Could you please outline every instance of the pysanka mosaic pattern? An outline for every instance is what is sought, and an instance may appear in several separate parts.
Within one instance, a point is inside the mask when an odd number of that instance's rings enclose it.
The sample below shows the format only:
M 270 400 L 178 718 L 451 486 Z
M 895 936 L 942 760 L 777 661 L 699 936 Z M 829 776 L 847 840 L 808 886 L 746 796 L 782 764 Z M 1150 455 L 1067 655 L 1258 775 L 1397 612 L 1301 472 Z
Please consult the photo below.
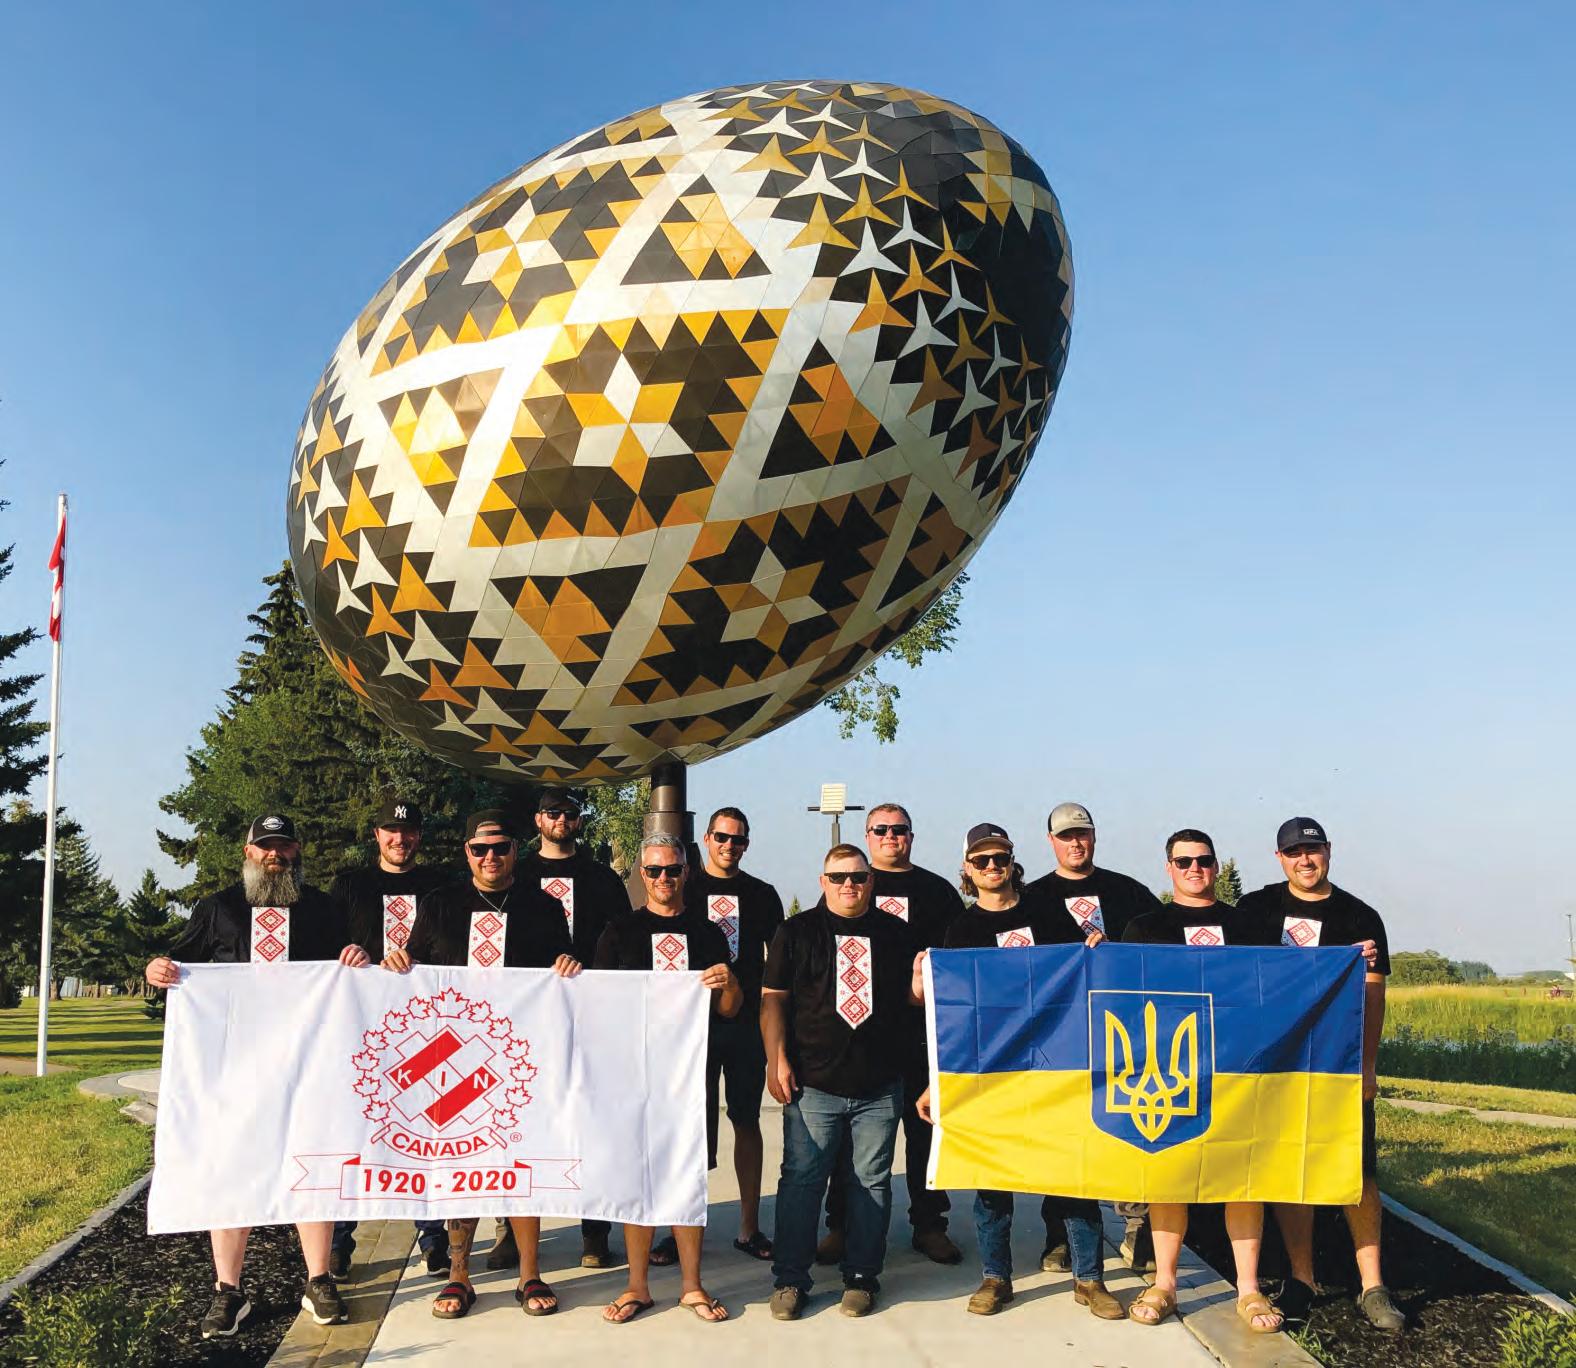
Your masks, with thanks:
M 311 399 L 293 455 L 287 508 L 292 557 L 313 623 L 344 681 L 396 730 L 455 763 L 509 777 L 593 781 L 640 775 L 665 758 L 699 761 L 780 725 L 816 703 L 905 631 L 964 566 L 1011 497 L 1045 424 L 1065 362 L 1072 304 L 1071 259 L 1057 201 L 1029 155 L 982 117 L 929 94 L 873 83 L 800 82 L 733 88 L 690 97 L 608 124 L 549 153 L 482 194 L 417 249 L 379 291 L 338 347 Z

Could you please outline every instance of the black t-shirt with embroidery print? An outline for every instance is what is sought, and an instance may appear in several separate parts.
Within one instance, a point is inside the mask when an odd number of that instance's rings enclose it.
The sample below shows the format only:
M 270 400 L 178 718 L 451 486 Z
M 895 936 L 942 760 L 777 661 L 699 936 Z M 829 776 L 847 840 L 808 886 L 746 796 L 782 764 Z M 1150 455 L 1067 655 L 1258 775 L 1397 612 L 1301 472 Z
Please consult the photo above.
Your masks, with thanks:
M 533 885 L 517 879 L 506 891 L 484 893 L 471 882 L 438 889 L 419 900 L 416 924 L 407 949 L 415 963 L 455 967 L 551 968 L 560 955 L 574 953 L 560 903 Z
M 703 866 L 689 873 L 685 889 L 686 909 L 699 913 L 719 929 L 728 943 L 735 973 L 746 998 L 739 1019 L 758 1020 L 759 993 L 767 951 L 784 917 L 783 904 L 774 886 L 741 870 L 731 877 L 712 876 Z
M 896 916 L 873 910 L 849 919 L 819 906 L 787 920 L 777 932 L 769 949 L 763 988 L 788 993 L 787 1051 L 799 1084 L 840 1096 L 867 1098 L 901 1078 L 912 1035 L 910 991 L 914 958 L 921 946 L 909 925 Z
M 976 904 L 965 909 L 948 927 L 945 945 L 947 949 L 1010 947 L 1082 943 L 1087 937 L 1070 918 L 1048 915 L 1043 907 L 1021 898 L 1013 907 L 999 911 L 987 911 Z
M 1267 943 L 1311 948 L 1318 946 L 1350 946 L 1371 938 L 1378 944 L 1377 964 L 1367 972 L 1389 976 L 1390 968 L 1387 935 L 1382 918 L 1372 907 L 1340 887 L 1332 886 L 1329 897 L 1310 901 L 1293 896 L 1286 882 L 1268 885 L 1243 896 L 1237 906 L 1242 912 L 1258 918 Z
M 600 937 L 590 967 L 600 970 L 663 970 L 700 972 L 715 965 L 731 963 L 726 936 L 702 913 L 688 908 L 674 916 L 665 916 L 642 907 L 613 920 Z
M 166 954 L 177 963 L 317 962 L 335 960 L 351 941 L 343 908 L 314 886 L 304 885 L 297 901 L 288 908 L 253 908 L 242 884 L 238 883 L 199 901 Z M 288 928 L 287 936 L 269 936 L 266 926 L 258 933 L 258 952 L 254 954 L 253 919 L 258 912 L 273 913 L 281 928 Z
M 1107 940 L 1122 941 L 1128 923 L 1137 917 L 1159 911 L 1162 905 L 1158 897 L 1138 880 L 1108 869 L 1096 867 L 1083 879 L 1068 878 L 1055 869 L 1028 884 L 1024 891 L 1024 900 L 1042 904 L 1046 915 L 1064 917 L 1072 926 L 1103 930 Z
M 962 897 L 953 883 L 924 868 L 913 866 L 904 871 L 889 871 L 872 868 L 872 892 L 870 908 L 892 914 L 908 924 L 919 948 L 936 948 L 944 945 L 947 926 L 963 909 Z
M 1174 903 L 1162 903 L 1159 910 L 1138 917 L 1128 924 L 1122 938 L 1124 942 L 1163 945 L 1188 945 L 1208 948 L 1222 945 L 1261 946 L 1278 944 L 1277 940 L 1267 938 L 1261 918 L 1229 904 L 1217 902 L 1202 907 L 1184 906 Z
M 452 874 L 422 864 L 394 873 L 377 866 L 344 870 L 337 875 L 328 893 L 347 913 L 352 942 L 361 946 L 375 963 L 382 960 L 388 951 L 405 947 L 414 928 L 415 913 L 420 898 L 453 881 Z
M 628 892 L 623 882 L 612 869 L 596 860 L 579 844 L 569 858 L 547 858 L 540 850 L 522 851 L 516 866 L 516 880 L 534 883 L 561 903 L 577 959 L 589 967 L 603 931 L 612 920 L 630 912 Z

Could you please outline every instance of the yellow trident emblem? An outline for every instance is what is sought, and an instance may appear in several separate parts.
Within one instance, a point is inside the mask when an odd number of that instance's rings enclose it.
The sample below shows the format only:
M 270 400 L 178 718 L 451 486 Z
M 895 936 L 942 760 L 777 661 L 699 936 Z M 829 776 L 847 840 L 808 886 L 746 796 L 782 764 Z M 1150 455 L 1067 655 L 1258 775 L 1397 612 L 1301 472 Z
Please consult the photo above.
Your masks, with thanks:
M 1105 1011 L 1106 1051 L 1106 1079 L 1105 1104 L 1107 1112 L 1128 1115 L 1144 1139 L 1153 1143 L 1166 1131 L 1174 1117 L 1198 1115 L 1199 1028 L 1197 1011 L 1188 1015 L 1175 1027 L 1170 1044 L 1169 1082 L 1160 1067 L 1157 1045 L 1157 1015 L 1154 1001 L 1146 1001 L 1143 1011 L 1144 1037 L 1143 1067 L 1134 1081 L 1135 1053 L 1127 1028 L 1112 1011 Z

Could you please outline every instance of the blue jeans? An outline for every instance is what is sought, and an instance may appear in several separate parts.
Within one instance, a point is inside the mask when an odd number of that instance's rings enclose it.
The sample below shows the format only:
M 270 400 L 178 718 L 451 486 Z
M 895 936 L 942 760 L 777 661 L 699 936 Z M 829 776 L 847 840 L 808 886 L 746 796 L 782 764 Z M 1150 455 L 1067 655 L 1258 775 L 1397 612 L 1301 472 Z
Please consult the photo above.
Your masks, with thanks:
M 1014 1195 L 1009 1192 L 979 1190 L 974 1201 L 977 1242 L 982 1264 L 982 1276 L 1010 1280 L 1012 1273 L 1011 1235 Z M 1101 1279 L 1102 1220 L 1097 1202 L 1086 1199 L 1057 1198 L 1056 1202 L 1065 1224 L 1074 1279 L 1085 1281 Z
M 882 1270 L 891 1212 L 891 1173 L 902 1106 L 902 1080 L 896 1080 L 869 1098 L 849 1098 L 808 1087 L 783 1109 L 784 1151 L 776 1201 L 775 1257 L 773 1272 L 775 1285 L 809 1292 L 821 1203 L 840 1150 L 845 1144 L 852 1164 L 844 1176 L 847 1198 L 845 1257 L 841 1267 L 845 1285 L 855 1281 L 874 1287 Z
M 434 1248 L 446 1248 L 448 1241 L 445 1221 L 415 1221 L 420 1247 L 424 1253 Z M 355 1249 L 354 1233 L 358 1223 L 351 1221 L 335 1221 L 331 1248 L 349 1253 Z

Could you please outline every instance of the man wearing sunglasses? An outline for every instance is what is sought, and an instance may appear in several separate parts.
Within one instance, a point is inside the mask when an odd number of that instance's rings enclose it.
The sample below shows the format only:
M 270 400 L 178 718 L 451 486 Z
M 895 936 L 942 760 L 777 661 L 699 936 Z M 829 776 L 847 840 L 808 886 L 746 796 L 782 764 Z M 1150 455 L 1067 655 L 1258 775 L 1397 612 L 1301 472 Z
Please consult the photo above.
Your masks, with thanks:
M 1405 1328 L 1405 1316 L 1396 1306 L 1381 1276 L 1380 1239 L 1382 1208 L 1377 1184 L 1374 1100 L 1377 1094 L 1377 1054 L 1384 1022 L 1386 981 L 1390 968 L 1386 930 L 1379 914 L 1364 902 L 1329 881 L 1330 844 L 1322 825 L 1310 817 L 1293 817 L 1278 829 L 1276 856 L 1287 878 L 1243 896 L 1238 906 L 1245 914 L 1259 918 L 1263 934 L 1272 942 L 1299 948 L 1358 944 L 1368 961 L 1365 988 L 1363 1067 L 1362 1195 L 1359 1203 L 1344 1209 L 1363 1286 L 1357 1302 L 1372 1325 L 1396 1333 Z M 1279 1204 L 1274 1209 L 1292 1270 L 1278 1301 L 1288 1319 L 1305 1321 L 1316 1293 L 1313 1247 L 1314 1207 Z
M 1106 939 L 1101 929 L 1085 929 L 1041 905 L 1024 900 L 1023 868 L 1016 863 L 1013 844 L 1003 827 L 982 822 L 968 832 L 960 885 L 962 892 L 975 898 L 974 904 L 952 921 L 947 933 L 946 948 L 1021 948 L 1039 945 L 1082 943 L 1092 948 Z M 1099 1204 L 1092 1199 L 1051 1198 L 1064 1223 L 1068 1240 L 1075 1301 L 1100 1319 L 1122 1319 L 1124 1312 L 1103 1283 L 1103 1232 Z M 969 1313 L 993 1315 L 1013 1299 L 1011 1233 L 1015 1196 L 1010 1192 L 980 1190 L 976 1195 L 974 1210 L 983 1281 L 967 1303 Z M 928 1092 L 921 1098 L 921 1114 L 929 1119 Z
M 396 796 L 382 805 L 372 830 L 378 857 L 373 865 L 340 871 L 330 888 L 330 895 L 348 915 L 351 937 L 375 963 L 383 961 L 386 947 L 397 950 L 409 942 L 419 898 L 447 882 L 449 876 L 420 862 L 417 857 L 422 843 L 423 815 L 420 806 L 406 798 Z M 446 1276 L 449 1266 L 447 1229 L 443 1220 L 415 1222 L 429 1276 Z M 356 1221 L 336 1221 L 329 1271 L 337 1280 L 348 1278 L 355 1246 Z
M 1196 828 L 1176 831 L 1166 842 L 1166 858 L 1173 889 L 1173 902 L 1129 922 L 1122 938 L 1126 942 L 1211 948 L 1227 945 L 1263 945 L 1276 943 L 1263 934 L 1259 917 L 1215 900 L 1216 854 L 1211 837 Z M 1238 1317 L 1254 1334 L 1280 1331 L 1284 1319 L 1258 1288 L 1258 1267 L 1263 1225 L 1262 1202 L 1229 1202 L 1225 1204 L 1225 1221 L 1235 1260 Z M 1156 1325 L 1176 1310 L 1177 1264 L 1188 1224 L 1189 1204 L 1152 1202 L 1148 1205 L 1156 1260 L 1155 1282 L 1129 1308 L 1130 1317 L 1143 1325 Z
M 580 972 L 559 903 L 530 882 L 516 880 L 517 845 L 515 820 L 502 809 L 483 809 L 468 817 L 464 849 L 469 880 L 437 890 L 419 900 L 415 927 L 405 949 L 387 949 L 382 967 L 403 974 L 414 964 L 460 967 L 551 968 L 567 978 Z M 436 1295 L 431 1314 L 440 1319 L 459 1319 L 468 1313 L 476 1299 L 469 1272 L 470 1255 L 479 1223 L 477 1217 L 448 1221 L 450 1253 L 449 1281 Z M 541 1279 L 538 1255 L 540 1217 L 514 1216 L 507 1218 L 520 1254 L 520 1281 L 516 1296 L 527 1315 L 551 1315 L 559 1305 L 553 1289 Z
M 1048 915 L 1065 917 L 1079 931 L 1100 930 L 1110 941 L 1119 941 L 1132 918 L 1161 909 L 1160 899 L 1136 879 L 1095 865 L 1096 830 L 1090 811 L 1078 802 L 1063 802 L 1054 807 L 1048 818 L 1048 838 L 1056 862 L 1054 870 L 1027 885 L 1025 898 L 1046 908 Z M 1143 1203 L 1114 1203 L 1127 1226 L 1120 1252 L 1130 1268 L 1141 1273 L 1153 1270 L 1154 1256 Z M 1054 1198 L 1046 1198 L 1041 1207 L 1047 1233 L 1041 1260 L 1042 1271 L 1063 1272 L 1070 1270 L 1069 1250 L 1057 1233 L 1068 1214 Z
M 872 872 L 871 906 L 907 922 L 919 949 L 933 949 L 943 945 L 948 925 L 964 908 L 953 882 L 913 864 L 914 827 L 907 809 L 898 803 L 882 803 L 867 813 L 866 838 Z M 963 1255 L 947 1234 L 950 1201 L 946 1192 L 925 1187 L 933 1128 L 919 1117 L 915 1104 L 928 1083 L 928 1063 L 923 1010 L 912 1012 L 904 1069 L 904 1102 L 902 1114 L 912 1247 L 935 1262 L 947 1265 L 960 1263 Z M 840 1263 L 844 1250 L 843 1184 L 833 1182 L 828 1192 L 826 1206 L 828 1233 L 817 1248 L 817 1262 L 828 1265 Z
M 598 943 L 593 967 L 599 970 L 699 972 L 702 984 L 712 991 L 714 1018 L 731 1018 L 739 1012 L 743 993 L 731 967 L 728 942 L 722 931 L 701 910 L 685 908 L 686 855 L 683 843 L 675 836 L 659 834 L 645 837 L 640 850 L 640 874 L 647 898 L 646 905 L 610 922 Z M 629 1272 L 627 1289 L 604 1310 L 604 1320 L 624 1325 L 652 1307 L 648 1276 L 653 1246 L 653 1227 L 624 1225 Z M 680 1303 L 703 1321 L 719 1322 L 728 1318 L 726 1308 L 705 1290 L 701 1280 L 702 1227 L 674 1227 L 672 1238 L 683 1281 Z M 713 1096 L 707 1096 L 708 1165 L 715 1168 L 718 1119 Z
M 600 936 L 611 919 L 629 912 L 629 898 L 623 883 L 611 869 L 597 861 L 579 838 L 583 812 L 576 798 L 565 789 L 550 786 L 539 794 L 534 818 L 539 848 L 520 853 L 516 877 L 535 884 L 561 904 L 576 958 L 583 964 L 591 964 Z M 598 1220 L 581 1221 L 582 1245 L 581 1266 L 595 1268 L 614 1267 L 619 1260 L 609 1246 L 610 1223 Z M 486 1265 L 491 1269 L 515 1266 L 519 1256 L 507 1229 L 490 1250 Z
M 715 1111 L 719 1090 L 723 1087 L 734 1143 L 734 1165 L 739 1188 L 739 1232 L 733 1247 L 759 1260 L 772 1259 L 772 1242 L 758 1227 L 763 1158 L 760 1112 L 765 1080 L 765 1057 L 759 1022 L 760 985 L 768 946 L 784 918 L 782 900 L 772 885 L 742 870 L 741 864 L 749 844 L 749 824 L 745 813 L 736 807 L 723 807 L 710 816 L 702 842 L 703 864 L 685 880 L 686 907 L 706 917 L 724 933 L 743 994 L 743 1005 L 734 1020 L 719 1023 L 713 1031 L 708 1061 L 708 1096 Z
M 809 1296 L 819 1204 L 831 1176 L 846 1186 L 847 1233 L 841 1311 L 863 1317 L 875 1307 L 891 1215 L 891 1174 L 903 1097 L 903 1071 L 912 1035 L 912 1008 L 919 1003 L 919 945 L 905 920 L 873 909 L 870 862 L 856 846 L 838 845 L 826 855 L 821 878 L 822 904 L 786 921 L 773 938 L 763 981 L 761 1014 L 770 1092 L 783 1107 L 783 1158 L 777 1193 L 773 1318 L 797 1320 Z

